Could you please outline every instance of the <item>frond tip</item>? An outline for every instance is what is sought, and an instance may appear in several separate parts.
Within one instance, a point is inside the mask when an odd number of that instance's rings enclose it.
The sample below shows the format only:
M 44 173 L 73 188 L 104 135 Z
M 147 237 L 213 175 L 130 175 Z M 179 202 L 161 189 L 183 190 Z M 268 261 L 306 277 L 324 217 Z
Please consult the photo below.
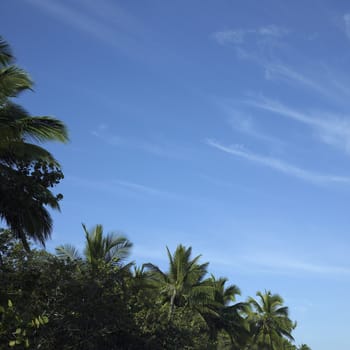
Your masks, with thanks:
M 61 245 L 55 248 L 56 252 L 56 254 L 60 259 L 65 260 L 70 260 L 72 261 L 81 259 L 80 255 L 78 251 L 74 246 L 69 244 L 64 244 L 66 245 Z

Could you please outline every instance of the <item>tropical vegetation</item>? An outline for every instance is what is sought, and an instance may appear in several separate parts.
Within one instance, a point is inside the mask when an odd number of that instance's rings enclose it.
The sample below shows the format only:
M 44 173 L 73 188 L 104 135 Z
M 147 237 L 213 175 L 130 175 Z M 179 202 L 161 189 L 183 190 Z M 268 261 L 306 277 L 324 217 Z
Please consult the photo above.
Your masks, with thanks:
M 48 208 L 58 209 L 62 194 L 55 195 L 51 189 L 63 179 L 61 166 L 49 151 L 44 149 L 42 143 L 48 141 L 66 142 L 68 138 L 66 127 L 61 121 L 51 117 L 34 117 L 12 101 L 22 91 L 30 90 L 33 84 L 27 73 L 15 65 L 12 53 L 7 43 L 0 39 L 0 217 L 7 228 L 0 231 L 0 349 L 32 349 L 51 350 L 55 348 L 65 350 L 164 349 L 301 350 L 311 349 L 305 344 L 296 346 L 293 335 L 296 324 L 290 317 L 289 310 L 281 296 L 268 291 L 257 293 L 257 298 L 242 298 L 240 289 L 223 277 L 218 277 L 209 273 L 209 262 L 202 262 L 202 255 L 192 256 L 192 248 L 179 244 L 173 252 L 166 247 L 168 266 L 165 270 L 150 262 L 138 266 L 130 260 L 132 244 L 125 235 L 115 232 L 105 233 L 102 225 L 96 225 L 89 229 L 83 224 L 85 244 L 82 253 L 71 244 L 59 245 L 54 253 L 46 251 L 44 245 L 52 232 L 52 220 Z
M 52 154 L 38 144 L 47 141 L 53 141 L 68 142 L 68 136 L 66 127 L 60 120 L 45 116 L 32 116 L 23 108 L 12 101 L 21 93 L 32 89 L 33 83 L 28 74 L 14 64 L 14 57 L 8 44 L 0 36 L 0 219 L 4 220 L 11 229 L 15 236 L 21 239 L 24 245 L 28 249 L 27 238 L 31 238 L 43 244 L 50 236 L 52 229 L 52 220 L 47 207 L 59 210 L 59 202 L 62 198 L 62 194 L 54 195 L 50 188 L 59 183 L 63 176 L 59 163 L 55 159 Z

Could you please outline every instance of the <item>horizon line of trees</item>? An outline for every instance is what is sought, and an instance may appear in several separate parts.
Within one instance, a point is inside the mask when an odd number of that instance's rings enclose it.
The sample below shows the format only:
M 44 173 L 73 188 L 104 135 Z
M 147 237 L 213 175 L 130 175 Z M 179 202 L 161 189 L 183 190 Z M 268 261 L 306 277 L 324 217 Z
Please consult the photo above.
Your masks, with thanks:
M 200 256 L 192 257 L 192 249 L 180 244 L 173 253 L 167 248 L 169 266 L 166 272 L 150 262 L 137 267 L 133 262 L 127 262 L 132 244 L 126 237 L 112 233 L 105 235 L 100 224 L 89 230 L 83 225 L 85 236 L 85 248 L 82 255 L 74 246 L 68 244 L 57 247 L 55 255 L 43 249 L 31 249 L 31 240 L 44 246 L 52 231 L 52 219 L 48 209 L 59 210 L 63 194 L 55 194 L 52 190 L 64 177 L 60 164 L 41 144 L 49 141 L 68 142 L 68 130 L 62 121 L 48 116 L 32 116 L 24 108 L 12 101 L 22 93 L 33 89 L 33 82 L 28 73 L 15 65 L 15 59 L 7 42 L 0 37 L 0 219 L 9 228 L 0 230 L 0 349 L 35 349 L 50 350 L 57 348 L 65 350 L 164 349 L 300 350 L 310 349 L 306 344 L 296 347 L 292 333 L 297 324 L 289 318 L 289 312 L 281 296 L 268 291 L 258 292 L 256 298 L 248 298 L 246 302 L 236 302 L 236 296 L 241 294 L 237 286 L 228 284 L 228 279 L 208 274 L 208 262 L 200 263 Z
M 179 245 L 173 253 L 167 247 L 168 269 L 164 271 L 150 262 L 139 266 L 128 260 L 132 243 L 124 236 L 113 233 L 104 234 L 102 225 L 96 225 L 89 231 L 84 224 L 85 246 L 82 254 L 70 244 L 58 246 L 55 255 L 43 249 L 32 249 L 28 251 L 20 240 L 16 239 L 11 230 L 2 230 L 0 234 L 1 287 L 0 306 L 0 344 L 14 344 L 10 347 L 48 350 L 57 347 L 64 350 L 83 349 L 194 349 L 247 350 L 311 350 L 305 343 L 297 347 L 292 334 L 296 326 L 289 316 L 289 311 L 281 296 L 270 291 L 257 292 L 256 298 L 248 297 L 245 302 L 237 302 L 236 297 L 242 294 L 238 286 L 229 284 L 227 278 L 215 276 L 208 271 L 209 262 L 201 263 L 201 255 L 192 257 L 192 248 Z

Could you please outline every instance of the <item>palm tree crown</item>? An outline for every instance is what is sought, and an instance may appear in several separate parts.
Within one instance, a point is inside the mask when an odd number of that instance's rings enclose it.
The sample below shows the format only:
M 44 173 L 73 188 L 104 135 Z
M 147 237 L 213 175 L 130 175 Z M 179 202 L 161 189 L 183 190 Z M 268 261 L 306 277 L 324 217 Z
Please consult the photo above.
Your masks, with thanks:
M 283 306 L 283 299 L 277 294 L 273 294 L 269 291 L 264 292 L 266 293 L 257 292 L 257 296 L 259 297 L 259 302 L 253 298 L 249 298 L 248 301 L 254 310 L 250 315 L 251 326 L 253 335 L 253 345 L 258 345 L 258 349 L 278 350 L 280 345 L 284 338 L 293 341 L 294 339 L 291 334 L 296 325 L 290 320 L 289 315 L 288 307 Z
M 11 99 L 18 96 L 22 91 L 31 90 L 33 83 L 28 74 L 23 70 L 14 65 L 14 58 L 8 44 L 0 36 L 0 219 L 3 219 L 12 230 L 16 237 L 21 239 L 25 247 L 29 249 L 27 238 L 32 238 L 44 245 L 46 239 L 50 236 L 52 229 L 52 220 L 46 206 L 59 210 L 59 201 L 63 196 L 53 194 L 49 189 L 58 183 L 63 177 L 60 166 L 50 152 L 37 144 L 48 141 L 68 142 L 67 130 L 64 124 L 55 118 L 44 116 L 34 117 L 17 104 L 13 103 Z
M 198 262 L 201 256 L 200 254 L 191 260 L 192 249 L 191 247 L 187 248 L 180 244 L 176 249 L 173 256 L 167 246 L 167 251 L 169 262 L 169 269 L 167 273 L 162 272 L 158 267 L 152 264 L 145 264 L 145 266 L 151 270 L 154 278 L 160 286 L 161 293 L 169 304 L 169 321 L 172 317 L 176 306 L 182 306 L 186 305 L 192 308 L 202 300 L 208 298 L 210 293 L 212 292 L 211 287 L 204 283 L 204 278 L 207 272 L 208 263 L 200 264 Z
M 82 224 L 85 235 L 84 259 L 92 266 L 97 267 L 99 263 L 103 262 L 109 264 L 114 264 L 119 265 L 129 256 L 132 244 L 126 237 L 117 234 L 113 232 L 104 235 L 102 225 L 96 225 L 89 231 L 84 224 Z M 55 249 L 58 256 L 63 259 L 77 260 L 82 258 L 76 248 L 70 245 L 61 245 Z
M 225 332 L 228 336 L 230 340 L 230 347 L 232 350 L 237 349 L 241 349 L 244 341 L 248 333 L 248 325 L 242 315 L 247 311 L 247 303 L 239 302 L 235 303 L 237 295 L 240 295 L 240 289 L 235 285 L 226 286 L 227 280 L 226 278 L 216 278 L 213 274 L 208 281 L 213 288 L 213 297 L 207 306 L 207 310 L 202 315 L 206 322 L 209 329 L 210 334 L 212 338 L 216 339 L 219 332 Z

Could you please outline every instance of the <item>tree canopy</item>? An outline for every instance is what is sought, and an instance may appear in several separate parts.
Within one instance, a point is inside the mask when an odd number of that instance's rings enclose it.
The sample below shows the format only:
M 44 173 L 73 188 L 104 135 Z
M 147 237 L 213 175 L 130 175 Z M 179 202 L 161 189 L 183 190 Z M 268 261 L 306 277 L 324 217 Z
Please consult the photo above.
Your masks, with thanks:
M 227 284 L 227 278 L 217 278 L 208 272 L 209 264 L 200 262 L 200 256 L 192 257 L 192 248 L 179 245 L 172 254 L 168 248 L 169 270 L 164 272 L 151 262 L 139 267 L 127 260 L 126 256 L 115 265 L 101 256 L 101 263 L 92 265 L 92 261 L 76 249 L 74 255 L 62 255 L 59 248 L 56 255 L 37 249 L 26 251 L 18 239 L 8 230 L 0 233 L 0 277 L 2 282 L 0 292 L 0 344 L 18 340 L 18 349 L 28 343 L 34 349 L 122 349 L 233 349 L 246 350 L 307 349 L 305 344 L 298 348 L 294 343 L 292 333 L 296 324 L 289 319 L 288 309 L 279 295 L 268 292 L 257 292 L 258 300 L 251 298 L 237 302 L 240 291 L 237 286 Z M 16 328 L 21 328 L 21 332 L 16 333 Z M 96 225 L 89 233 L 100 226 Z M 102 235 L 102 240 L 109 236 Z
M 60 209 L 59 202 L 62 198 L 61 194 L 56 195 L 52 192 L 51 188 L 58 184 L 63 177 L 60 165 L 51 153 L 39 144 L 50 141 L 68 142 L 68 133 L 66 127 L 60 120 L 46 116 L 32 116 L 22 107 L 12 101 L 22 92 L 32 90 L 33 82 L 27 73 L 14 64 L 14 57 L 8 44 L 0 36 L 0 218 L 4 220 L 16 236 L 22 240 L 24 246 L 28 249 L 28 237 L 33 239 L 44 245 L 52 230 L 52 219 L 47 207 L 58 210 Z

